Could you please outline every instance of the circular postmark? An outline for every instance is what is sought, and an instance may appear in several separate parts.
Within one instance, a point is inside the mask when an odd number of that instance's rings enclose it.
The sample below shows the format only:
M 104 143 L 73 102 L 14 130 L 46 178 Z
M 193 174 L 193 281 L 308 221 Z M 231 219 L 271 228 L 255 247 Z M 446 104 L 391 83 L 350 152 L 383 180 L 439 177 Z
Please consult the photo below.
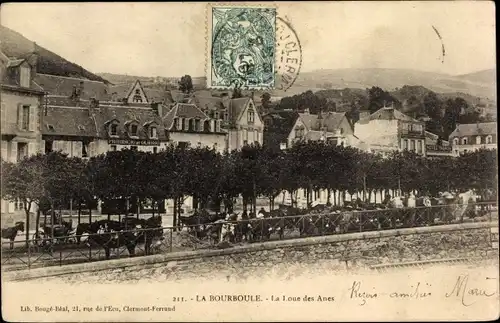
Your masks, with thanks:
M 212 86 L 244 88 L 268 88 L 274 86 L 275 44 L 275 12 L 265 8 L 231 8 L 229 9 L 214 9 L 213 14 L 215 21 L 213 28 L 212 49 Z
M 293 85 L 299 75 L 302 62 L 302 51 L 300 42 L 296 33 L 290 23 L 279 17 L 277 17 L 276 22 L 276 74 L 275 89 L 286 91 L 288 89 Z

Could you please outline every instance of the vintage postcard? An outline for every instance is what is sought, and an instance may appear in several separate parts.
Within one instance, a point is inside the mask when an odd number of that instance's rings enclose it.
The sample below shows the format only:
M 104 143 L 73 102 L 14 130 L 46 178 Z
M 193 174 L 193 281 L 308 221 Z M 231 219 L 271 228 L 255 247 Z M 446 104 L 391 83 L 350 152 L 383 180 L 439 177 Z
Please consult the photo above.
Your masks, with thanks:
M 2 318 L 9 322 L 25 322 L 378 321 L 496 320 L 499 316 L 499 263 L 495 3 L 467 1 L 453 2 L 381 2 L 306 1 L 294 2 L 47 3 L 5 3 L 0 10 L 1 187 L 0 191 Z

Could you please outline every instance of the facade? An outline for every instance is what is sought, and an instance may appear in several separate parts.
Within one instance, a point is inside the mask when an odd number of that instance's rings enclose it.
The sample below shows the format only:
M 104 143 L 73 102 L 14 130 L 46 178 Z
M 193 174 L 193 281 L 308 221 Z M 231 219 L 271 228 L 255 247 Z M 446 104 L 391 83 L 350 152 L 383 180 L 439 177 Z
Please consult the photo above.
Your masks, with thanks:
M 432 133 L 425 130 L 426 142 L 426 153 L 427 157 L 448 157 L 452 156 L 452 148 L 449 143 L 450 142 L 440 139 L 438 135 Z
M 199 109 L 195 104 L 185 103 L 177 103 L 170 111 L 166 113 L 162 120 L 163 125 L 168 132 L 170 137 L 170 141 L 175 145 L 186 147 L 205 147 L 212 148 L 221 153 L 226 149 L 227 141 L 226 139 L 227 135 L 221 128 L 221 120 L 212 119 Z
M 0 50 L 0 83 L 1 121 L 1 157 L 3 160 L 16 163 L 26 157 L 36 154 L 40 151 L 41 134 L 40 127 L 41 119 L 40 106 L 43 99 L 44 93 L 40 88 L 33 80 L 36 70 L 28 60 L 8 57 Z M 19 220 L 23 219 L 25 215 L 22 203 L 14 203 L 1 200 L 1 209 L 4 225 L 9 225 L 15 222 L 15 217 Z
M 221 130 L 227 133 L 226 143 L 226 147 L 229 151 L 241 149 L 244 145 L 255 144 L 263 145 L 264 124 L 260 114 L 257 109 L 252 98 L 248 97 L 237 98 L 231 99 L 228 94 L 224 94 L 220 97 L 194 97 L 186 102 L 196 104 L 201 111 L 211 118 L 219 121 Z
M 321 113 L 317 115 L 311 114 L 306 109 L 305 113 L 299 113 L 296 121 L 288 135 L 287 142 L 287 147 L 291 147 L 294 143 L 304 141 L 324 141 L 336 145 L 351 146 L 363 149 L 363 143 L 354 134 L 353 128 L 346 116 L 346 114 L 334 112 Z
M 449 139 L 452 146 L 453 154 L 455 156 L 468 152 L 476 151 L 482 148 L 489 149 L 497 149 L 497 124 L 493 121 L 488 123 L 464 124 L 459 124 L 454 131 L 450 134 Z
M 425 123 L 421 121 L 412 118 L 404 114 L 393 107 L 383 107 L 366 118 L 360 119 L 355 125 L 354 134 L 361 140 L 369 145 L 372 152 L 378 152 L 384 154 L 393 151 L 398 151 L 409 150 L 421 155 L 426 155 L 425 136 Z

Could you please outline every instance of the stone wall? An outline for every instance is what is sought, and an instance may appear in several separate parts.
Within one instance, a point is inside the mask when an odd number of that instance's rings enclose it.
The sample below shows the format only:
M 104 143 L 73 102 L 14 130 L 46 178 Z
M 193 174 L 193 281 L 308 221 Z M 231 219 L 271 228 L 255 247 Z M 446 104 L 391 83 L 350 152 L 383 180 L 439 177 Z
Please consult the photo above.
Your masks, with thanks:
M 66 266 L 34 269 L 30 271 L 7 273 L 13 279 L 27 279 L 31 278 L 91 271 L 118 272 L 132 272 L 149 268 L 154 268 L 168 274 L 184 274 L 205 267 L 208 273 L 214 270 L 240 269 L 260 267 L 270 268 L 274 265 L 287 263 L 294 264 L 303 264 L 327 261 L 332 264 L 344 264 L 344 266 L 370 266 L 383 264 L 457 258 L 483 258 L 498 257 L 498 250 L 492 247 L 491 227 L 497 227 L 499 223 L 467 223 L 463 224 L 357 233 L 296 239 L 292 240 L 265 242 L 217 250 L 203 250 L 114 260 Z

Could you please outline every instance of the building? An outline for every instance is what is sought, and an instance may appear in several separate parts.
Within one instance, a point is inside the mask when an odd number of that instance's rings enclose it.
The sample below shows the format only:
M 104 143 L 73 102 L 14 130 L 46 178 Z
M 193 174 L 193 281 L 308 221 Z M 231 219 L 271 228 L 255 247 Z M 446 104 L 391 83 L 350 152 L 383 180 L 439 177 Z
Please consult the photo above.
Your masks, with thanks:
M 354 134 L 353 128 L 346 116 L 346 113 L 329 112 L 325 113 L 319 113 L 318 115 L 312 114 L 311 115 L 307 109 L 304 113 L 299 113 L 296 121 L 289 133 L 287 139 L 287 147 L 291 147 L 294 143 L 304 141 L 323 141 L 337 145 L 350 146 L 362 149 L 363 144 Z
M 44 94 L 42 90 L 33 80 L 36 73 L 35 62 L 28 59 L 9 57 L 0 50 L 0 91 L 1 113 L 1 157 L 3 160 L 15 163 L 21 160 L 25 157 L 36 154 L 40 151 L 41 136 L 40 125 L 41 121 L 40 106 L 42 102 Z M 4 225 L 10 225 L 16 221 L 24 219 L 25 215 L 22 203 L 14 202 L 14 203 L 2 200 L 1 205 L 2 218 Z
M 300 114 L 292 110 L 278 110 L 276 111 L 272 111 L 262 116 L 263 121 L 265 126 L 263 136 L 263 145 L 269 147 L 276 149 L 284 149 L 288 148 L 288 137 Z
M 452 144 L 453 155 L 457 156 L 463 153 L 476 151 L 482 148 L 489 149 L 497 149 L 497 123 L 493 122 L 486 123 L 464 124 L 457 124 L 456 129 L 449 135 L 449 140 Z
M 241 149 L 244 145 L 255 144 L 263 145 L 263 140 L 264 124 L 252 98 L 248 97 L 236 98 L 232 99 L 227 93 L 223 93 L 221 97 L 206 97 L 196 96 L 186 102 L 196 104 L 201 111 L 211 118 L 220 121 L 220 129 L 227 133 L 226 146 L 229 151 Z
M 371 151 L 386 154 L 392 151 L 401 151 L 406 150 L 413 151 L 421 155 L 426 155 L 425 138 L 425 123 L 410 117 L 404 114 L 393 107 L 384 107 L 365 118 L 361 119 L 355 124 L 354 134 L 361 140 L 369 145 Z
M 212 148 L 221 153 L 225 151 L 227 144 L 227 133 L 221 129 L 221 120 L 211 118 L 199 109 L 195 104 L 185 103 L 177 103 L 170 111 L 166 113 L 162 120 L 164 128 L 169 133 L 170 141 L 176 145 L 184 147 L 205 147 Z
M 452 156 L 452 148 L 448 141 L 443 140 L 437 135 L 427 131 L 425 131 L 426 153 L 426 157 L 448 157 Z

